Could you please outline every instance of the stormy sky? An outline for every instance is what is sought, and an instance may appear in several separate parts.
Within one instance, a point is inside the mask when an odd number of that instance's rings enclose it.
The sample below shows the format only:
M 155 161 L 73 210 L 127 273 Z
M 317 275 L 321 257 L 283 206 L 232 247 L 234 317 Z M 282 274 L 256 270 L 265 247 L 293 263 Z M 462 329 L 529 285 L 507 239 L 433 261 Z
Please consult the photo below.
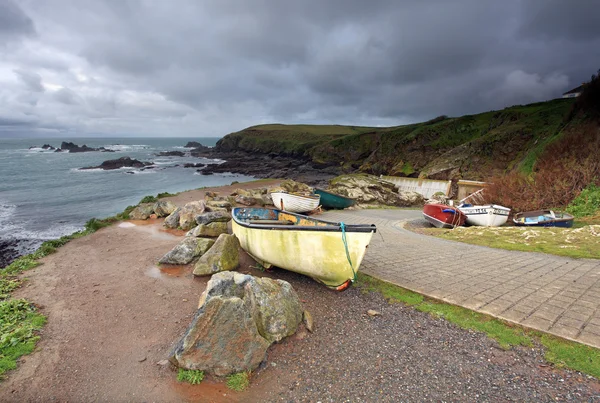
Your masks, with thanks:
M 47 136 L 219 136 L 256 124 L 271 122 L 296 123 L 326 123 L 385 126 L 421 121 L 443 114 L 454 116 L 555 98 L 586 80 L 600 68 L 600 25 L 597 20 L 599 4 L 593 0 L 509 0 L 498 2 L 475 0 L 380 1 L 348 0 L 139 0 L 0 0 L 0 137 Z

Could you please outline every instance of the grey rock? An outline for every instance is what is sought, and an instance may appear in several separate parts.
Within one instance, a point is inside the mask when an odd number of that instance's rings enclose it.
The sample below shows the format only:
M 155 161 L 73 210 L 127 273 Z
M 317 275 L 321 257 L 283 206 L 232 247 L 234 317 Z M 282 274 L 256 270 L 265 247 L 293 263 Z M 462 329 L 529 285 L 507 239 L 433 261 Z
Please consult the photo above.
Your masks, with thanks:
M 154 205 L 153 210 L 154 208 L 154 213 L 159 217 L 167 217 L 177 209 L 176 205 L 170 201 L 164 200 L 158 200 Z
M 184 230 L 188 230 L 192 228 L 197 225 L 195 218 L 206 211 L 206 205 L 204 201 L 195 201 L 187 203 L 180 211 L 179 214 L 179 227 Z
M 180 214 L 181 209 L 182 208 L 178 207 L 164 220 L 163 225 L 167 228 L 174 229 L 178 228 L 179 224 Z
M 194 268 L 193 274 L 198 276 L 207 275 L 211 275 L 218 272 L 233 270 L 239 266 L 239 249 L 240 245 L 236 235 L 221 234 L 213 246 L 199 259 Z
M 129 213 L 129 218 L 135 220 L 145 220 L 149 218 L 154 212 L 154 205 L 151 203 L 144 203 L 139 205 L 135 208 Z
M 289 283 L 279 280 L 260 278 L 233 272 L 224 272 L 213 275 L 199 301 L 199 307 L 191 324 L 182 338 L 171 351 L 170 358 L 172 363 L 182 368 L 202 370 L 219 376 L 254 369 L 266 358 L 266 351 L 270 344 L 294 333 L 297 329 L 302 317 L 302 307 L 297 295 Z
M 217 237 L 223 234 L 227 234 L 228 232 L 227 222 L 214 222 L 207 224 L 201 224 L 191 230 L 188 234 L 194 237 Z
M 210 212 L 206 212 L 202 214 L 196 216 L 195 220 L 197 224 L 201 225 L 202 224 L 208 224 L 214 222 L 228 222 L 233 217 L 226 211 L 212 211 Z
M 169 264 L 182 265 L 191 263 L 193 259 L 204 254 L 212 247 L 215 242 L 214 240 L 206 238 L 199 238 L 187 237 L 183 240 L 170 251 L 162 257 L 159 261 L 160 264 Z

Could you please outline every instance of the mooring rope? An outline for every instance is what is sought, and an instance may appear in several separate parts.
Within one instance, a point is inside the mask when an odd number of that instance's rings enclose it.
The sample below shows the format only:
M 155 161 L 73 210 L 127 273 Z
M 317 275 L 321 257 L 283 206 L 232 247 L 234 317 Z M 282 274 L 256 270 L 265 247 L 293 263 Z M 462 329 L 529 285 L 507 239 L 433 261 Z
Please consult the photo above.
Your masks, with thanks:
M 354 283 L 356 280 L 357 276 L 352 263 L 349 252 L 347 243 L 346 234 L 346 225 L 342 222 L 340 222 L 340 227 L 342 231 L 342 238 L 345 248 L 346 256 L 352 270 L 353 274 L 353 278 L 351 281 Z

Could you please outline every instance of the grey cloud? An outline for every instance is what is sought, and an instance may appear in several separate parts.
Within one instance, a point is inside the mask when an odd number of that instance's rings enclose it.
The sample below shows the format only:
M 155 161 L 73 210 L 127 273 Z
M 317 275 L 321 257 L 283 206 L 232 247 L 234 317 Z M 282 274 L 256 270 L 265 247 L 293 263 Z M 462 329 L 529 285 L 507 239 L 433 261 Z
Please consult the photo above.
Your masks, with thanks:
M 15 69 L 14 72 L 30 91 L 37 92 L 42 92 L 45 90 L 42 84 L 42 77 L 37 73 L 31 71 L 27 71 L 22 69 Z
M 34 35 L 35 29 L 33 22 L 30 17 L 27 16 L 19 6 L 10 0 L 0 0 L 0 44 L 24 36 Z
M 597 7 L 591 1 L 577 0 L 573 2 L 514 0 L 492 3 L 473 0 L 420 2 L 387 0 L 371 3 L 360 0 L 302 1 L 258 0 L 150 2 L 114 0 L 74 3 L 63 0 L 23 2 L 23 10 L 2 0 L 21 13 L 13 31 L 25 38 L 17 48 L 0 58 L 0 83 L 3 69 L 17 70 L 22 84 L 0 87 L 0 99 L 16 111 L 38 115 L 38 126 L 100 132 L 198 134 L 198 127 L 218 136 L 263 121 L 293 123 L 399 124 L 426 119 L 443 114 L 458 115 L 558 97 L 564 91 L 586 79 L 600 67 L 594 49 L 600 48 L 600 25 L 593 22 Z

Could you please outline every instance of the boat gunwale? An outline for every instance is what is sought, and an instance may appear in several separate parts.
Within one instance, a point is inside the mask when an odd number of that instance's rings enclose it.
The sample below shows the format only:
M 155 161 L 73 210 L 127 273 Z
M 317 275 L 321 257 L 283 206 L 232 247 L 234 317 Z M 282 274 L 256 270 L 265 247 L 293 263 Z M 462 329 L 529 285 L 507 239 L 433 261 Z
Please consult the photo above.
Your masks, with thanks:
M 331 232 L 341 232 L 341 223 L 337 223 L 313 218 L 305 215 L 289 212 L 284 210 L 264 208 L 264 210 L 269 210 L 289 214 L 313 221 L 317 221 L 328 224 L 327 226 L 316 226 L 277 224 L 251 224 L 240 220 L 234 212 L 239 209 L 245 209 L 242 207 L 237 207 L 232 210 L 232 219 L 239 225 L 251 229 L 270 230 L 275 229 L 279 230 L 298 231 L 308 231 Z M 345 232 L 351 232 L 366 233 L 370 232 L 375 233 L 377 232 L 377 228 L 375 224 L 344 224 Z
M 284 191 L 278 191 L 274 192 L 270 192 L 269 195 L 276 194 L 285 194 L 301 198 L 305 198 L 309 199 L 314 200 L 320 199 L 320 196 L 312 194 L 300 194 Z

